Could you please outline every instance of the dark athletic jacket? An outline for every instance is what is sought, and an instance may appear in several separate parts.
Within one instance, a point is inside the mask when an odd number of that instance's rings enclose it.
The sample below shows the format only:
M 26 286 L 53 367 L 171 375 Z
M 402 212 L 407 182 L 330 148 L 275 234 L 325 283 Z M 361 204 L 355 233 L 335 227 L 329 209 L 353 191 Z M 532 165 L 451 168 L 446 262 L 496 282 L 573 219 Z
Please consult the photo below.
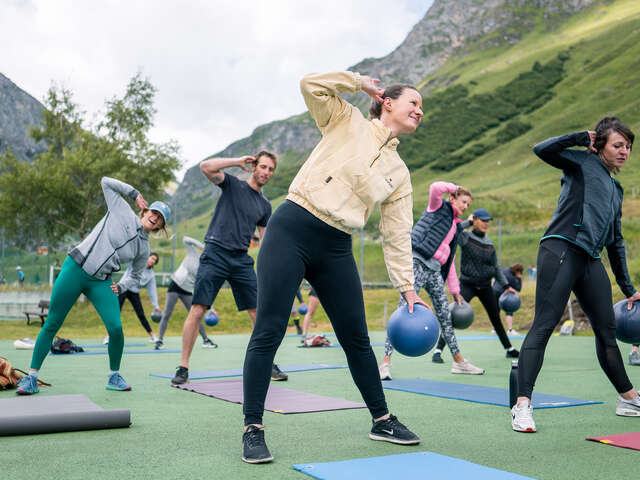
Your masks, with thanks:
M 624 294 L 629 298 L 636 292 L 630 280 L 626 263 L 626 257 L 621 227 L 621 210 L 624 190 L 618 181 L 614 179 L 598 155 L 586 150 L 574 150 L 569 147 L 582 146 L 587 148 L 591 142 L 587 130 L 548 139 L 534 147 L 533 151 L 541 159 L 555 168 L 562 169 L 561 190 L 556 210 L 541 242 L 549 238 L 560 238 L 575 244 L 583 249 L 593 258 L 599 258 L 601 250 L 606 247 L 613 272 L 617 283 Z
M 495 248 L 490 238 L 483 233 L 474 229 L 470 232 L 464 231 L 460 231 L 459 244 L 461 249 L 460 272 L 461 270 L 460 281 L 478 288 L 490 287 L 492 278 L 500 285 L 506 285 L 507 281 L 500 268 L 497 258 Z M 467 221 L 459 223 L 459 227 L 466 228 L 472 225 L 472 221 Z
M 502 268 L 502 272 L 507 280 L 507 284 L 501 285 L 497 282 L 494 283 L 493 286 L 494 291 L 499 295 L 503 293 L 509 286 L 520 292 L 522 287 L 522 279 L 515 276 L 512 272 L 510 267 Z

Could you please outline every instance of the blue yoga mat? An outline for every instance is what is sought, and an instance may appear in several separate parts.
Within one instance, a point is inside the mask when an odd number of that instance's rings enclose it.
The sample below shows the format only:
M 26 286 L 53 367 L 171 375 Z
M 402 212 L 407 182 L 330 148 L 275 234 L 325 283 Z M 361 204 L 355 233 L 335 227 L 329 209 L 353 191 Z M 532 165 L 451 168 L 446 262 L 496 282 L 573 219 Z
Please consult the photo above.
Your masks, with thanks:
M 215 370 L 195 372 L 189 372 L 189 381 L 193 380 L 215 378 L 242 376 L 243 370 L 239 368 L 237 369 L 233 369 Z M 301 364 L 299 365 L 279 366 L 282 372 L 288 372 L 286 373 L 315 370 L 338 369 L 348 368 L 345 366 L 339 366 L 323 364 Z M 155 374 L 151 373 L 150 376 L 162 378 L 173 378 L 176 373 L 162 374 Z
M 490 387 L 422 379 L 417 378 L 413 379 L 383 381 L 383 388 L 433 396 L 508 407 L 509 403 L 509 392 L 505 389 Z M 604 402 L 577 399 L 568 397 L 544 394 L 534 392 L 532 396 L 532 405 L 534 409 L 566 407 L 599 404 Z
M 176 350 L 166 349 L 159 350 L 151 349 L 146 349 L 142 350 L 124 350 L 123 354 L 148 354 L 171 353 L 179 353 L 182 351 L 175 349 Z M 70 357 L 82 355 L 93 355 L 106 354 L 109 352 L 105 349 L 106 350 L 97 350 L 81 352 L 75 352 L 71 354 L 58 354 L 48 353 L 52 356 Z
M 107 344 L 91 344 L 87 345 L 79 345 L 80 347 L 85 348 L 107 348 Z M 133 343 L 131 344 L 126 344 L 123 346 L 128 347 L 144 347 L 148 345 L 153 345 L 151 344 L 141 344 Z
M 322 480 L 351 480 L 355 479 L 382 480 L 412 478 L 426 478 L 441 479 L 452 478 L 482 480 L 532 480 L 532 478 L 505 471 L 499 470 L 459 459 L 431 452 L 415 452 L 411 453 L 333 462 L 304 464 L 293 465 L 293 468 L 314 478 Z
M 474 340 L 472 341 L 481 340 L 489 340 L 498 339 L 498 335 L 486 335 L 482 336 L 456 336 L 457 341 L 466 340 Z M 514 336 L 509 336 L 509 339 L 524 339 L 526 335 L 512 335 Z

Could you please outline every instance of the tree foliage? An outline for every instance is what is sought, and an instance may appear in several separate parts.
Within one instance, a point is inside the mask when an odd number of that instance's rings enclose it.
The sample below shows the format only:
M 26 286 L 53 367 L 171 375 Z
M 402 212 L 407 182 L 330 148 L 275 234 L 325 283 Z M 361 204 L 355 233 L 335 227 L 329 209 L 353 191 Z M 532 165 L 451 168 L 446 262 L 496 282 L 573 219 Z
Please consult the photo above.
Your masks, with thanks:
M 43 239 L 52 244 L 59 244 L 70 236 L 75 240 L 85 236 L 106 212 L 100 180 L 104 175 L 117 178 L 134 186 L 150 201 L 163 196 L 161 187 L 174 178 L 174 171 L 181 165 L 178 159 L 179 149 L 176 142 L 154 143 L 149 140 L 148 133 L 153 124 L 155 87 L 138 73 L 130 80 L 123 98 L 113 98 L 106 102 L 104 118 L 93 127 L 84 128 L 84 114 L 74 102 L 72 92 L 68 89 L 52 86 L 47 93 L 41 126 L 31 129 L 30 134 L 36 141 L 45 140 L 48 149 L 38 156 L 31 164 L 19 161 L 10 151 L 0 158 L 0 226 L 4 227 L 8 237 L 22 246 Z

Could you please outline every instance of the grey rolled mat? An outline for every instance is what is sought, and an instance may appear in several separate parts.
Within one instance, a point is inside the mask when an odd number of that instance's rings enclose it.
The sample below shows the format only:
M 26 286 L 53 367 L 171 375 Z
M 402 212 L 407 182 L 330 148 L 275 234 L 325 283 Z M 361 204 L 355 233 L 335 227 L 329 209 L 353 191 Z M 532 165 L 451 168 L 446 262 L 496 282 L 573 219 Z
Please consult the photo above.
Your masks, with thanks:
M 5 436 L 90 430 L 128 427 L 131 425 L 130 410 L 126 409 L 105 410 L 91 401 L 83 395 L 69 395 L 47 396 L 19 396 L 14 398 L 0 399 L 0 436 Z

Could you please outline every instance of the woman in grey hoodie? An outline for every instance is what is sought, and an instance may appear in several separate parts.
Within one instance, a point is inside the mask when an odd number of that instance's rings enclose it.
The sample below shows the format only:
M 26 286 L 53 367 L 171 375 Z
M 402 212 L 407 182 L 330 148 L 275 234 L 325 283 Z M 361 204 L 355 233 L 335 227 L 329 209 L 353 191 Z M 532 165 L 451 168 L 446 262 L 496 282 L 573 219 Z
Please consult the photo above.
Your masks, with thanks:
M 28 376 L 23 377 L 17 389 L 17 394 L 26 395 L 38 393 L 37 376 L 54 338 L 80 294 L 84 294 L 93 304 L 104 323 L 110 337 L 108 348 L 110 368 L 107 389 L 124 391 L 132 389 L 119 374 L 124 341 L 117 294 L 139 283 L 149 255 L 148 233 L 163 229 L 170 216 L 170 208 L 164 202 L 154 202 L 149 207 L 140 193 L 132 186 L 111 178 L 103 177 L 101 183 L 108 211 L 87 237 L 69 252 L 52 291 L 48 317 L 37 339 Z M 111 275 L 120 270 L 121 264 L 132 263 L 130 276 L 115 284 L 111 281 Z M 143 211 L 137 216 L 123 196 L 129 197 Z

